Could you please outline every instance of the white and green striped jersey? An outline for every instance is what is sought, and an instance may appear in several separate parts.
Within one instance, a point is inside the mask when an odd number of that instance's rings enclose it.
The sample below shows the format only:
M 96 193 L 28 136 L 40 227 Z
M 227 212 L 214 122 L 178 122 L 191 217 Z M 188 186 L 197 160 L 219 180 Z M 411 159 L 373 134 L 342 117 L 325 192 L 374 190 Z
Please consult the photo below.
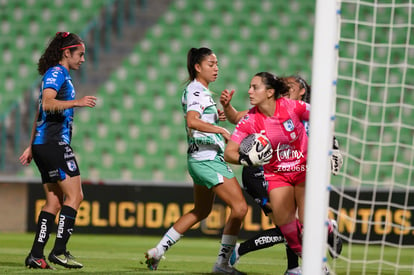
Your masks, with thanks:
M 203 86 L 200 82 L 194 80 L 188 84 L 183 93 L 182 100 L 182 104 L 184 115 L 185 117 L 188 111 L 197 111 L 200 115 L 200 119 L 214 125 L 218 125 L 219 119 L 216 103 L 213 100 L 211 91 L 207 88 Z M 193 159 L 198 161 L 213 160 L 217 154 L 223 155 L 225 143 L 223 136 L 220 134 L 201 132 L 197 130 L 190 129 L 186 126 L 188 146 L 188 156 Z

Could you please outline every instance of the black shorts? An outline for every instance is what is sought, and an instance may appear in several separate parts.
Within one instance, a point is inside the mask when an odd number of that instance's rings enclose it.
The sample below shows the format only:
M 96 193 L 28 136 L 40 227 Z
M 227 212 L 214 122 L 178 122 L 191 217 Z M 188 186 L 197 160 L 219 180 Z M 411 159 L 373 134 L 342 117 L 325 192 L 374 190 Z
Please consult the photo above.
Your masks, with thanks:
M 40 172 L 42 180 L 42 183 L 56 183 L 65 179 L 67 174 L 71 177 L 80 175 L 80 173 L 76 159 L 72 149 L 69 144 L 62 143 L 57 144 L 40 144 L 32 145 L 32 152 L 33 158 Z
M 259 166 L 254 167 L 254 166 L 248 167 L 250 166 L 244 166 L 242 172 L 242 183 L 245 190 L 254 200 L 262 209 L 265 214 L 267 215 L 273 211 L 270 208 L 266 206 L 266 203 L 269 202 L 269 198 L 267 190 L 267 182 L 264 177 L 264 172 L 263 167 Z

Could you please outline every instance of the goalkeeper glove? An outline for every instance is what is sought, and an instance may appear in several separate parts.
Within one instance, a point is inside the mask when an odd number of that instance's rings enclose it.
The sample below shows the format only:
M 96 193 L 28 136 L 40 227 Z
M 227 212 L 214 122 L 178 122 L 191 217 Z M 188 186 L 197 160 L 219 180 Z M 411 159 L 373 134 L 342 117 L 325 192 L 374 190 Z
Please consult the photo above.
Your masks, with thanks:
M 331 171 L 333 175 L 338 175 L 339 171 L 341 168 L 343 164 L 343 159 L 342 155 L 340 151 L 336 149 L 335 148 L 332 152 L 331 159 Z

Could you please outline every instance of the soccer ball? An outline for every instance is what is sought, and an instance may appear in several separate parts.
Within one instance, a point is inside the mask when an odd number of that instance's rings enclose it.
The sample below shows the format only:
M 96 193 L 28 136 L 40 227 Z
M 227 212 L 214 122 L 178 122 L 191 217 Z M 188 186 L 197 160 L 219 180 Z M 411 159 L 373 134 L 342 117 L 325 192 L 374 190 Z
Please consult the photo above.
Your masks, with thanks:
M 239 152 L 242 157 L 242 162 L 244 157 L 246 163 L 241 164 L 246 165 L 259 166 L 268 163 L 272 157 L 273 152 L 270 141 L 265 135 L 257 133 L 249 135 L 243 139 L 240 145 Z

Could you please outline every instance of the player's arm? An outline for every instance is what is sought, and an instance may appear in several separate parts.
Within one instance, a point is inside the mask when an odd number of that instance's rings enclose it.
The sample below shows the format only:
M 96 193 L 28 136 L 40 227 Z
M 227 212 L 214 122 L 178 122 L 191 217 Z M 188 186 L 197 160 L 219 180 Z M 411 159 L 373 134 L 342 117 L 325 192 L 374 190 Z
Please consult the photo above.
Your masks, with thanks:
M 26 166 L 30 164 L 32 160 L 32 154 L 31 145 L 33 142 L 36 129 L 36 125 L 39 114 L 39 108 L 36 108 L 37 111 L 36 112 L 32 126 L 31 135 L 29 144 L 26 148 L 22 154 L 19 158 L 19 160 L 21 163 L 21 164 Z
M 230 93 L 228 90 L 223 90 L 220 97 L 220 102 L 223 107 L 223 110 L 226 116 L 228 121 L 233 124 L 237 124 L 243 116 L 247 114 L 248 110 L 241 111 L 237 111 L 231 104 L 230 102 L 235 91 L 233 89 Z
M 196 111 L 188 111 L 186 117 L 186 123 L 188 128 L 196 130 L 203 132 L 214 133 L 221 134 L 225 139 L 227 142 L 230 138 L 230 132 L 226 129 L 222 127 L 211 124 L 200 119 L 200 114 Z
M 240 144 L 230 139 L 225 149 L 224 156 L 225 161 L 229 163 L 236 164 L 240 164 L 239 160 L 240 158 L 239 150 Z
M 97 98 L 93 96 L 84 96 L 83 98 L 79 99 L 65 101 L 63 100 L 58 100 L 56 99 L 57 91 L 51 88 L 47 88 L 43 90 L 42 99 L 42 107 L 44 111 L 59 111 L 75 107 L 91 107 L 91 108 L 95 107 Z

